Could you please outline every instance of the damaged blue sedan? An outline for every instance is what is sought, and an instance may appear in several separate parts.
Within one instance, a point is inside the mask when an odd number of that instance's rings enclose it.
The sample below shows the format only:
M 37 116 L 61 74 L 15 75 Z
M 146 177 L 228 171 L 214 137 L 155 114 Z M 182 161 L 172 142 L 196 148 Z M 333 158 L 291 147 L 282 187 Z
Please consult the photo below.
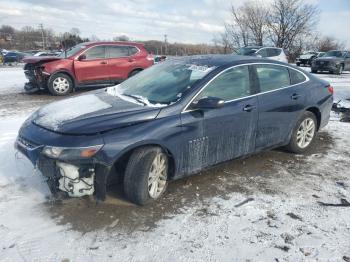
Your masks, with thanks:
M 257 58 L 240 56 L 206 56 L 185 57 L 166 61 L 143 71 L 119 85 L 48 104 L 37 111 L 26 120 L 19 131 L 15 146 L 21 152 L 41 171 L 54 195 L 76 197 L 93 194 L 99 202 L 105 199 L 108 185 L 116 181 L 122 183 L 126 197 L 135 204 L 143 205 L 160 198 L 165 191 L 169 181 L 187 176 L 223 162 L 266 150 L 284 146 L 292 152 L 302 153 L 312 147 L 317 131 L 328 123 L 333 100 L 333 88 L 326 82 L 300 69 L 284 63 Z

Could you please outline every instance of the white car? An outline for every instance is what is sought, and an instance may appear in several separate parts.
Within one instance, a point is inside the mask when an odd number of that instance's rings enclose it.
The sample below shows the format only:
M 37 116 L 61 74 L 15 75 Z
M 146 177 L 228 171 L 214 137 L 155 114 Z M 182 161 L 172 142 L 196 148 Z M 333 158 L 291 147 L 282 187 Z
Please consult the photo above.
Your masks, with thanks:
M 253 46 L 246 46 L 248 47 L 243 47 L 238 50 L 237 53 L 238 55 L 255 56 L 259 57 L 272 59 L 274 60 L 283 62 L 288 63 L 287 57 L 286 56 L 282 48 L 273 47 Z

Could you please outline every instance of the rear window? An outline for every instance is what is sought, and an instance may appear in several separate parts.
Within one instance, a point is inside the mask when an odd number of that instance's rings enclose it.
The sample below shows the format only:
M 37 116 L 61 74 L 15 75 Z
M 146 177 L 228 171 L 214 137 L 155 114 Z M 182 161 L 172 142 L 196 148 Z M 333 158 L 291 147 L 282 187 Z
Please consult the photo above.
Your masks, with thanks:
M 268 55 L 269 57 L 276 56 L 277 56 L 281 54 L 281 49 L 275 48 L 268 48 L 267 53 L 268 51 Z
M 305 81 L 306 81 L 306 77 L 301 73 L 295 70 L 291 69 L 289 69 L 290 76 L 291 80 L 291 84 L 296 84 L 301 83 Z
M 138 53 L 139 49 L 133 46 L 130 46 L 129 49 L 129 54 L 130 56 L 135 54 Z
M 260 90 L 261 92 L 265 92 L 274 90 L 285 87 L 290 85 L 290 80 L 288 68 L 281 66 L 265 64 L 261 65 L 256 65 L 256 69 L 259 81 L 260 86 Z
M 129 56 L 129 46 L 109 46 L 107 47 L 108 53 L 108 57 L 110 58 L 114 58 L 125 57 Z

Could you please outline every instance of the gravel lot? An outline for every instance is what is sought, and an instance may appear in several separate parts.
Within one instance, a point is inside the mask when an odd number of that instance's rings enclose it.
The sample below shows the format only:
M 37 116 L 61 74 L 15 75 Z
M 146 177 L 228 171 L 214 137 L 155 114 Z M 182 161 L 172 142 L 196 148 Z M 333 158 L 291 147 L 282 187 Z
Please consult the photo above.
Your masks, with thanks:
M 161 201 L 146 207 L 137 207 L 124 200 L 121 188 L 111 188 L 107 201 L 98 205 L 89 197 L 55 202 L 50 201 L 47 185 L 24 157 L 16 153 L 13 146 L 19 126 L 31 112 L 40 106 L 58 98 L 43 93 L 32 95 L 22 93 L 24 80 L 22 68 L 0 68 L 0 261 L 7 261 L 86 261 L 306 261 L 350 261 L 350 207 L 341 206 L 342 201 L 350 201 L 350 124 L 338 121 L 339 117 L 334 114 L 328 126 L 320 132 L 314 147 L 307 155 L 295 155 L 279 150 L 261 153 L 246 159 L 228 162 L 194 176 L 171 183 L 165 196 Z M 331 82 L 335 90 L 335 100 L 350 98 L 350 72 L 346 72 L 341 76 L 323 74 L 317 75 Z

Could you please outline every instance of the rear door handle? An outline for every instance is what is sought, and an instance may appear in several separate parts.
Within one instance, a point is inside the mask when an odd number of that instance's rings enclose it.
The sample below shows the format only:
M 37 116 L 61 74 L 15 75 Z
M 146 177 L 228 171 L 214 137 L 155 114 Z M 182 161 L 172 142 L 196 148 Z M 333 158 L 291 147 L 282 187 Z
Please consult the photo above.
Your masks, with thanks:
M 243 109 L 243 111 L 248 112 L 250 112 L 256 108 L 256 106 L 250 105 L 246 105 Z
M 101 61 L 100 64 L 107 64 L 107 61 Z
M 291 97 L 292 100 L 296 100 L 300 98 L 301 96 L 301 95 L 294 93 Z

